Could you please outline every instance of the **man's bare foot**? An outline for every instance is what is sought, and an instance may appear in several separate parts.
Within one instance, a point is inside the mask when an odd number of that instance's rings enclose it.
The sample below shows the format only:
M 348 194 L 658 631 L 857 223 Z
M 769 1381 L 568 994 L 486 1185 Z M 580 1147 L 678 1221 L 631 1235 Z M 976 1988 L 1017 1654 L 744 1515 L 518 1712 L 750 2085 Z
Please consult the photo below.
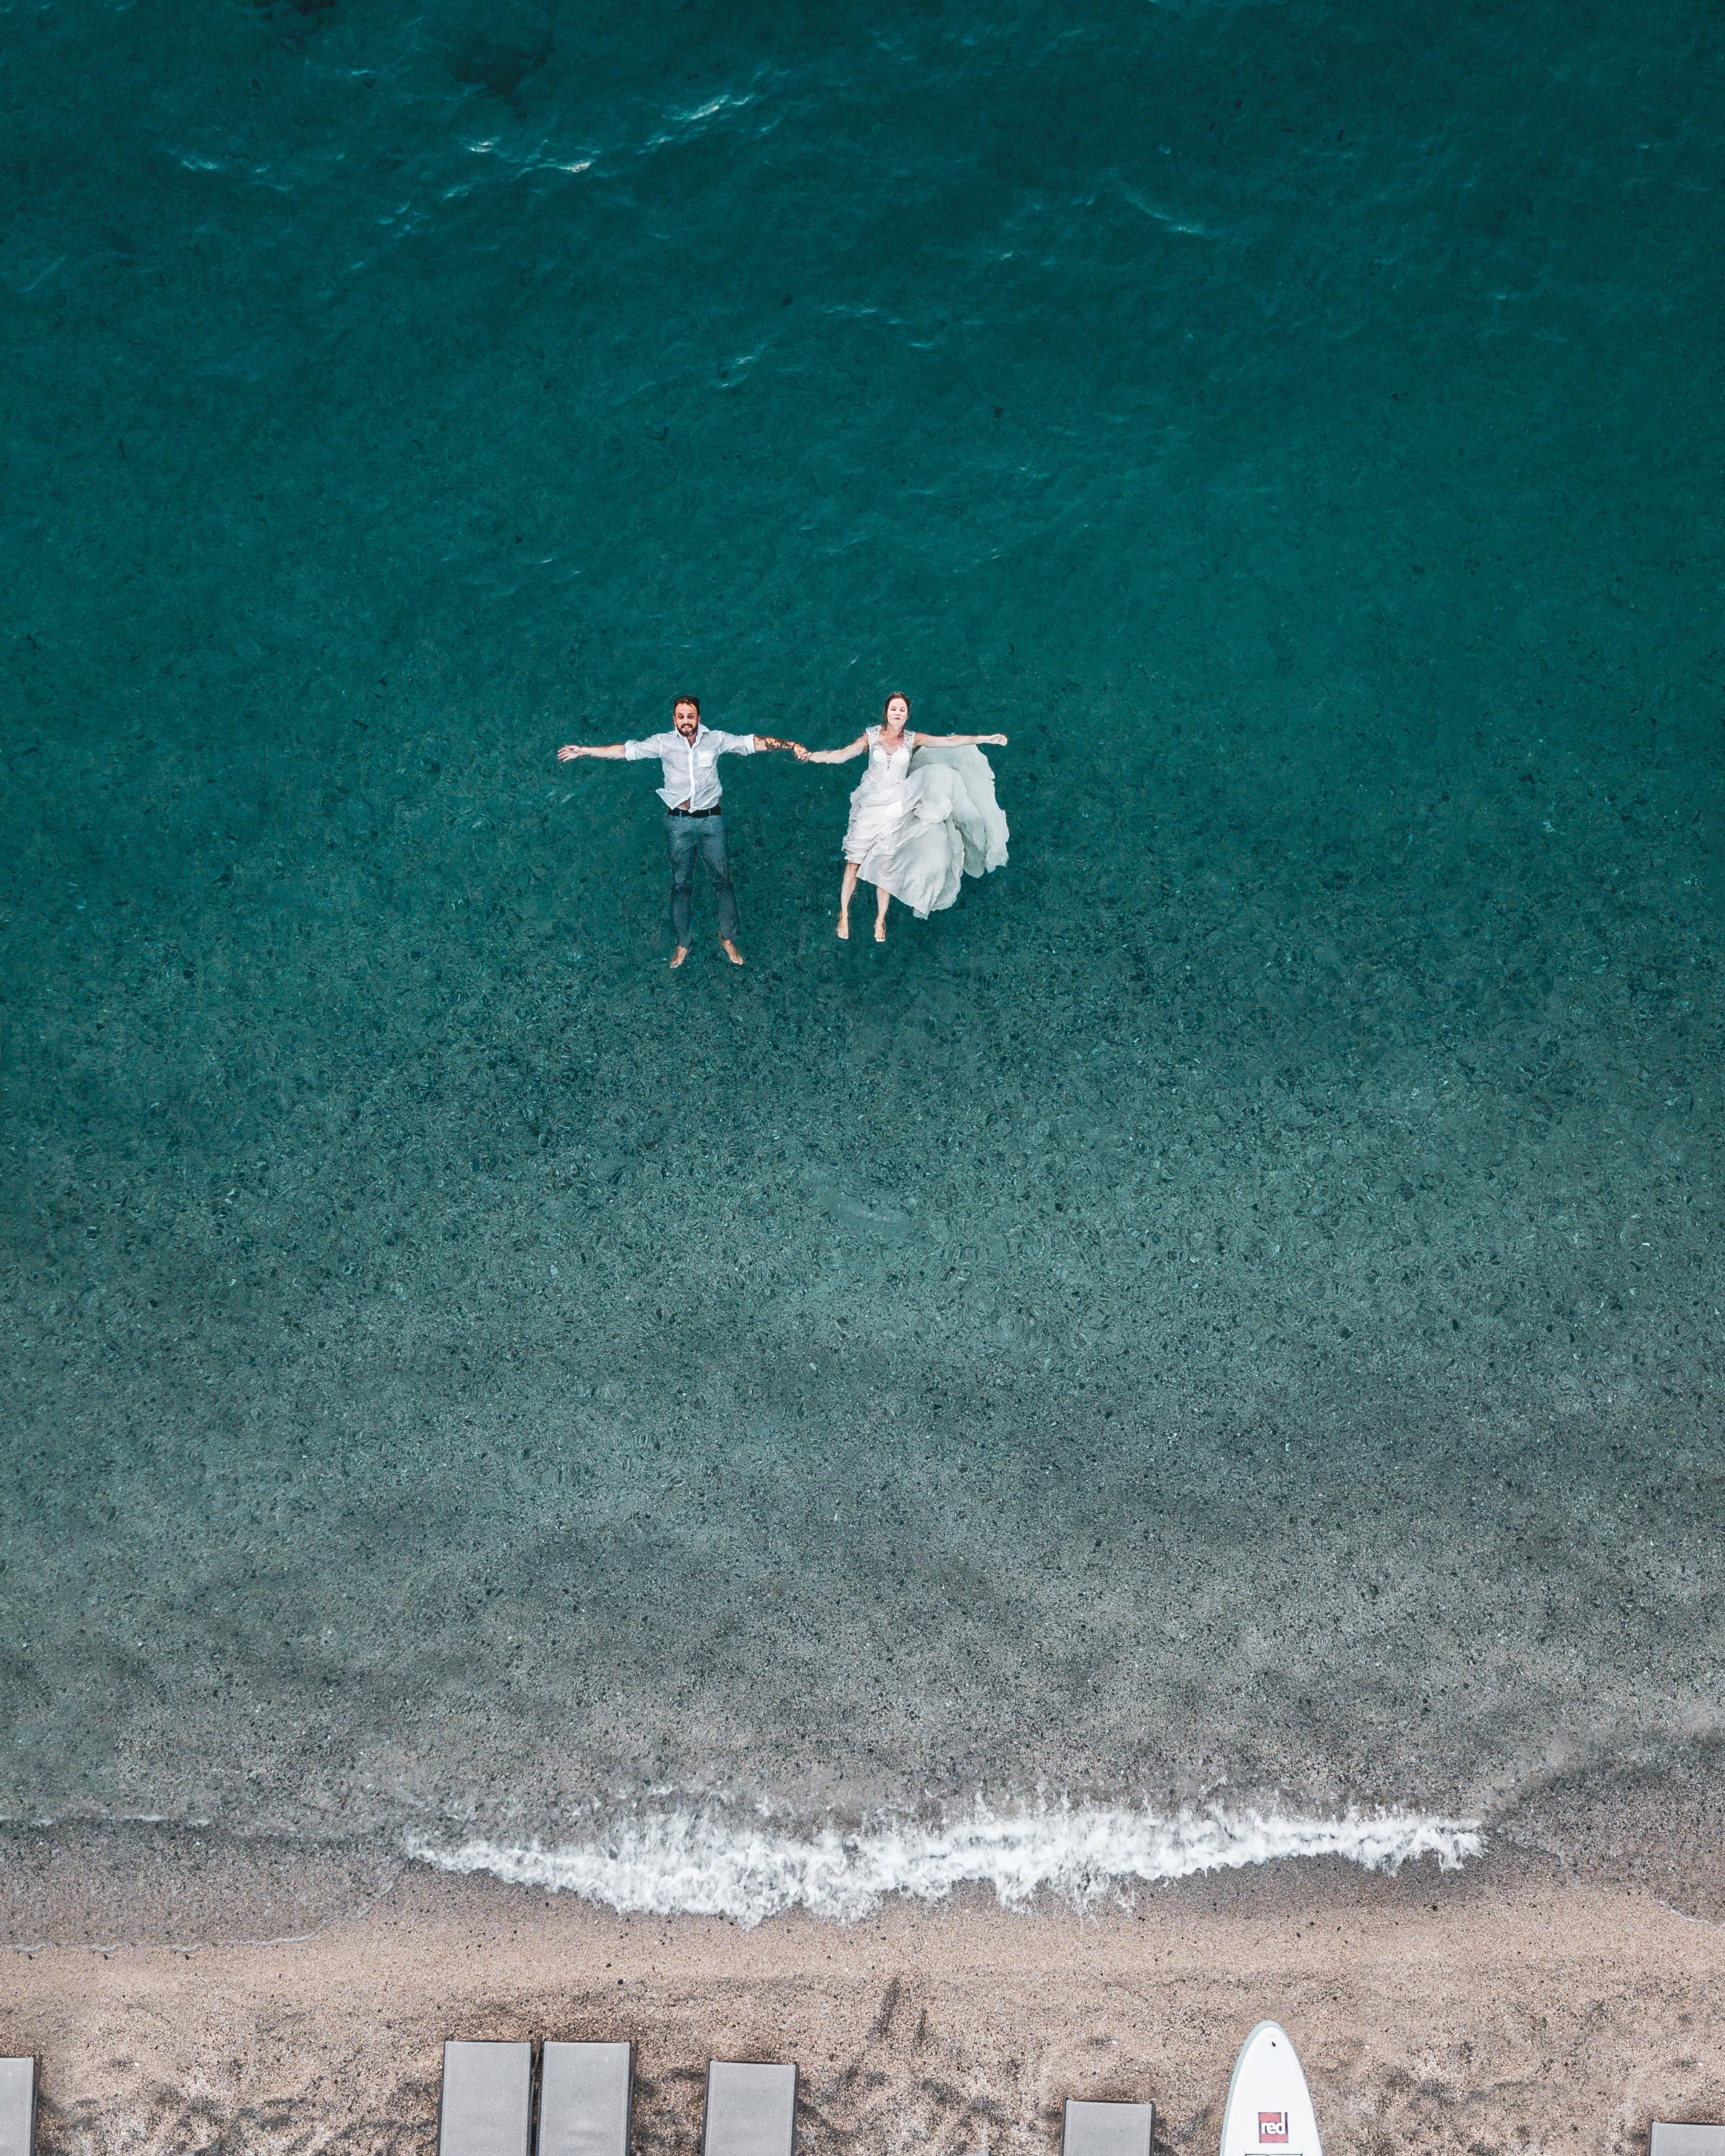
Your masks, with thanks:
M 837 924 L 836 933 L 839 939 L 848 940 L 850 936 L 850 929 L 848 917 L 841 915 Z
M 877 919 L 875 928 L 874 939 L 880 943 L 884 943 L 886 940 L 886 929 L 884 919 Z
M 670 969 L 680 968 L 685 963 L 688 955 L 688 947 L 679 947 L 675 950 L 670 962 Z
M 743 957 L 734 942 L 728 939 L 721 939 L 721 947 L 728 959 L 733 965 L 741 966 L 744 963 Z

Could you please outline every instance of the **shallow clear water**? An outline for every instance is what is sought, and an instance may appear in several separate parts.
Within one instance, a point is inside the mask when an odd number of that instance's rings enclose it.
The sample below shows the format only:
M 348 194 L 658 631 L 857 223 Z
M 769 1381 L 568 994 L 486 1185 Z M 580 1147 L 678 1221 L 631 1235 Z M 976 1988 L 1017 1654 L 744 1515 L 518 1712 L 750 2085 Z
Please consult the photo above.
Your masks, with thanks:
M 6 986 L 5 1810 L 15 1816 L 208 1820 L 240 1835 L 558 1843 L 705 1801 L 798 1835 L 903 1809 L 1229 1803 L 1322 1820 L 1355 1804 L 1500 1819 L 1550 1777 L 1706 1754 L 1725 1709 L 1719 1182 L 1720 381 L 1725 39 L 1703 8 L 1274 4 L 639 9 L 298 3 L 226 8 L 15 6 L 0 15 L 12 160 L 0 265 L 8 326 Z M 717 724 L 845 740 L 898 687 L 930 728 L 997 726 L 1010 865 L 881 950 L 831 935 L 848 772 L 760 757 L 727 773 L 747 970 L 718 962 L 705 893 L 686 972 L 665 973 L 665 865 L 648 769 L 552 763 L 555 745 L 654 731 L 685 688 Z

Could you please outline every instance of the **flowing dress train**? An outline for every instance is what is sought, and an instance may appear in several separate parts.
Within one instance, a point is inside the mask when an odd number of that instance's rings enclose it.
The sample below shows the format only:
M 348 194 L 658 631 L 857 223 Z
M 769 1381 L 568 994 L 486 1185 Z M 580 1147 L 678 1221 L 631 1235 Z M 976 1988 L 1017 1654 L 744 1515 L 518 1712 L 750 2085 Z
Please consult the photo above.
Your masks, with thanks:
M 912 751 L 907 740 L 889 752 L 881 744 L 880 726 L 868 728 L 869 757 L 864 778 L 852 795 L 843 857 L 859 865 L 860 879 L 891 892 L 921 918 L 953 904 L 965 874 L 978 877 L 1006 864 L 1009 829 L 996 799 L 993 769 L 978 748 L 922 745 Z

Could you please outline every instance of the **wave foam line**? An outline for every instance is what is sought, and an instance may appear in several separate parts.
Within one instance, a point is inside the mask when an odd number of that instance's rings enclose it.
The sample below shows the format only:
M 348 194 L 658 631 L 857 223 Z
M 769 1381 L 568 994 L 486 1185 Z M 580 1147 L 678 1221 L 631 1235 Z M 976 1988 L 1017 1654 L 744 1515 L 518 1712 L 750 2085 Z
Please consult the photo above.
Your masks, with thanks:
M 1045 1891 L 1081 1907 L 1128 1895 L 1132 1886 L 1301 1857 L 1338 1856 L 1368 1868 L 1394 1872 L 1408 1861 L 1434 1856 L 1443 1870 L 1455 1869 L 1483 1848 L 1480 1822 L 1390 1810 L 1323 1817 L 1209 1810 L 1165 1816 L 1133 1809 L 1070 1807 L 997 1815 L 983 1808 L 940 1825 L 885 1822 L 799 1835 L 701 1810 L 666 1812 L 626 1820 L 587 1842 L 518 1845 L 480 1838 L 446 1849 L 416 1837 L 408 1856 L 449 1873 L 488 1873 L 512 1882 L 575 1894 L 622 1913 L 724 1915 L 750 1927 L 798 1907 L 843 1923 L 860 1919 L 895 1893 L 932 1902 L 967 1884 L 988 1884 L 1006 1909 L 1021 1909 Z

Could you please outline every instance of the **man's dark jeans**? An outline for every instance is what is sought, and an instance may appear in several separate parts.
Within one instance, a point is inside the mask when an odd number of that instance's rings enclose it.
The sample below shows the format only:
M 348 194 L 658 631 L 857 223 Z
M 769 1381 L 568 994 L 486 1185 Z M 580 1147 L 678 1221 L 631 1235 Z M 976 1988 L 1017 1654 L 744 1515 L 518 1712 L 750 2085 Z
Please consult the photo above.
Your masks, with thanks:
M 666 814 L 665 828 L 672 872 L 670 916 L 672 934 L 677 947 L 686 948 L 691 945 L 694 868 L 697 851 L 702 859 L 717 898 L 717 934 L 721 940 L 734 940 L 738 928 L 737 910 L 731 883 L 723 813 L 701 817 Z

